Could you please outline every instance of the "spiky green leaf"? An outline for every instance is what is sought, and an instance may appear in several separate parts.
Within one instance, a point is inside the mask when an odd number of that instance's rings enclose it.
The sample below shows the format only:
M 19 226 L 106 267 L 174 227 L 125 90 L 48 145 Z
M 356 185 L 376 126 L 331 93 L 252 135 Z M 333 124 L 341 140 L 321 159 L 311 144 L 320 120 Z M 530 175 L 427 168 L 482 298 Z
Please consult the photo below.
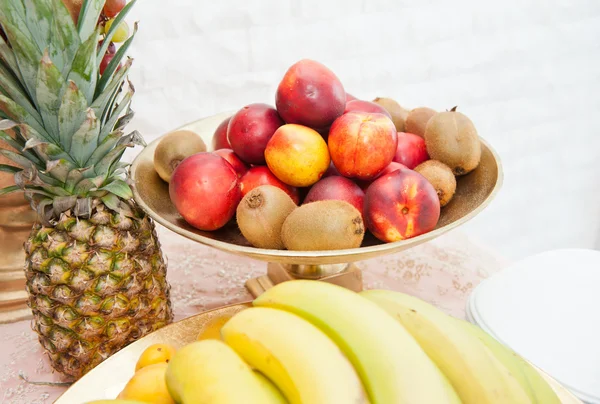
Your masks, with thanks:
M 22 0 L 25 10 L 24 17 L 31 37 L 39 49 L 43 50 L 47 48 L 52 39 L 51 26 L 54 19 L 50 1 L 46 0 Z
M 116 195 L 123 199 L 128 200 L 133 198 L 133 193 L 129 185 L 124 181 L 120 179 L 116 179 L 111 182 L 100 188 L 100 190 L 104 190 Z
M 37 118 L 39 115 L 32 103 L 26 90 L 21 85 L 18 80 L 9 69 L 4 66 L 4 64 L 0 64 L 0 85 L 4 93 L 25 110 L 32 116 Z
M 47 161 L 47 163 L 45 171 L 54 178 L 58 179 L 64 183 L 67 179 L 70 172 L 76 168 L 70 163 L 66 160 L 62 159 L 63 160 L 57 160 Z
M 7 133 L 3 131 L 0 131 L 0 142 L 3 142 L 8 145 L 15 149 L 21 155 L 25 158 L 29 160 L 34 164 L 39 167 L 43 167 L 42 161 L 33 153 L 25 149 L 25 145 L 24 145 L 19 141 L 14 139 Z
M 24 167 L 30 167 L 36 165 L 40 169 L 44 168 L 43 167 L 34 163 L 34 162 L 20 154 L 9 150 L 4 149 L 0 149 L 0 154 L 12 161 L 18 165 Z
M 135 91 L 131 83 L 127 91 L 117 106 L 111 114 L 108 120 L 104 124 L 99 137 L 99 142 L 103 142 L 106 137 L 112 132 L 121 129 L 121 126 L 116 125 L 119 120 L 121 115 L 125 109 L 125 108 L 129 107 L 132 98 Z M 125 115 L 131 115 L 133 118 L 133 112 L 129 110 Z
M 101 198 L 101 201 L 110 209 L 117 212 L 119 211 L 121 202 L 119 198 L 114 194 L 110 193 Z
M 124 135 L 122 131 L 115 131 L 107 136 L 97 147 L 92 154 L 85 164 L 87 166 L 95 165 L 97 163 L 111 150 L 112 150 L 117 143 Z
M 22 81 L 22 77 L 20 71 L 18 67 L 17 62 L 12 50 L 8 45 L 2 36 L 0 36 L 0 57 L 4 63 L 11 71 L 16 78 L 20 81 Z
M 98 65 L 95 58 L 95 53 L 97 46 L 99 34 L 99 31 L 95 31 L 86 41 L 81 44 L 75 56 L 67 79 L 75 82 L 77 86 L 84 96 L 87 101 L 87 106 L 92 103 L 98 75 L 97 72 Z
M 96 26 L 101 12 L 104 6 L 105 0 L 83 0 L 78 20 L 78 30 L 81 41 L 84 42 L 91 36 L 96 29 Z
M 70 171 L 65 182 L 65 187 L 69 192 L 73 192 L 77 184 L 84 179 L 92 177 L 96 174 L 93 172 L 93 168 L 87 167 L 88 168 L 75 169 Z
M 86 112 L 87 102 L 84 96 L 73 81 L 69 81 L 68 85 L 63 97 L 59 111 L 58 120 L 60 135 L 60 144 L 69 152 L 71 149 L 71 140 L 76 130 L 80 128 L 86 117 Z
M 138 30 L 138 25 L 137 21 L 134 25 L 134 30 L 131 36 L 122 44 L 113 57 L 108 65 L 105 69 L 97 86 L 96 91 L 96 97 L 104 90 L 110 79 L 114 73 L 117 69 L 131 44 Z M 99 60 L 102 61 L 101 57 Z
M 103 157 L 95 166 L 95 172 L 99 175 L 103 175 L 107 178 L 110 173 L 110 171 L 114 164 L 119 161 L 123 154 L 126 149 L 132 145 L 122 144 L 117 146 Z
M 109 106 L 113 97 L 116 97 L 116 93 L 121 87 L 133 61 L 129 58 L 126 62 L 113 77 L 103 92 L 96 98 L 91 106 L 98 117 L 104 117 L 107 110 L 110 109 Z
M 49 57 L 47 51 L 45 51 L 39 66 L 37 92 L 38 106 L 47 131 L 53 140 L 58 143 L 59 137 L 58 116 L 65 83 L 64 79 L 61 73 Z
M 0 164 L 0 172 L 15 173 L 22 171 L 22 168 L 14 166 L 4 164 Z
M 53 14 L 53 20 L 52 29 L 53 39 L 50 43 L 50 56 L 65 77 L 67 76 L 71 68 L 72 63 L 78 48 L 81 43 L 75 24 L 69 12 L 65 6 L 62 0 L 50 0 Z
M 21 2 L 10 0 L 1 0 L 0 13 L 0 22 L 8 38 L 14 53 L 24 83 L 28 93 L 36 104 L 35 94 L 36 90 L 38 65 L 42 55 L 42 52 L 32 40 L 27 28 L 22 18 L 14 8 Z
M 11 186 L 0 189 L 0 196 L 9 194 L 15 192 L 20 191 L 20 189 L 18 186 L 14 185 L 15 186 Z
M 46 140 L 50 141 L 51 139 L 47 134 L 40 122 L 38 121 L 24 110 L 24 109 L 9 98 L 7 96 L 0 94 L 0 111 L 8 118 L 16 122 L 28 124 L 32 128 L 36 130 L 36 132 L 44 136 Z
M 102 185 L 104 178 L 100 177 L 90 178 L 84 179 L 79 182 L 74 189 L 73 193 L 77 195 L 84 196 L 88 196 L 89 192 L 96 189 Z
M 81 126 L 73 136 L 70 149 L 70 153 L 76 161 L 80 167 L 83 167 L 96 148 L 98 138 L 100 129 L 100 123 L 91 107 L 87 111 L 87 116 Z

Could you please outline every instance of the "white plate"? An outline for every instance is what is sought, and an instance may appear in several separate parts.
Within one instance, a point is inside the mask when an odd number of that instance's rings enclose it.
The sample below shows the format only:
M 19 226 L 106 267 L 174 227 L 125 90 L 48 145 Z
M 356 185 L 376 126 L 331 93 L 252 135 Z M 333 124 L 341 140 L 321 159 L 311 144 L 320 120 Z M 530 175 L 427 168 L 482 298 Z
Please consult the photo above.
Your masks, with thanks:
M 600 404 L 600 251 L 579 249 L 565 249 L 552 251 L 529 257 L 511 266 L 482 282 L 472 293 L 467 304 L 467 315 L 470 321 L 477 324 L 489 333 L 546 372 L 584 401 L 591 404 Z

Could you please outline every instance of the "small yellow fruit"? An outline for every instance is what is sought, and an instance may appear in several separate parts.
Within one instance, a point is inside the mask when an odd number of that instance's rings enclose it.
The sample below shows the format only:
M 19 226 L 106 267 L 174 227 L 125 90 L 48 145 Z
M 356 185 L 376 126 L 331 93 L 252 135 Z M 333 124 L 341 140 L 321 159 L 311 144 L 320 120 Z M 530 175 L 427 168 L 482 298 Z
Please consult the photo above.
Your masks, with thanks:
M 129 36 L 129 28 L 128 24 L 124 21 L 122 21 L 115 31 L 111 41 L 117 43 L 123 42 L 127 40 Z M 115 19 L 109 19 L 105 24 L 104 29 L 104 33 L 107 34 Z
M 222 327 L 233 315 L 224 315 L 213 318 L 208 321 L 204 325 L 197 338 L 200 342 L 202 340 L 213 339 L 220 340 L 220 332 Z
M 165 375 L 168 366 L 165 362 L 144 367 L 137 371 L 127 384 L 117 398 L 127 400 L 136 400 L 149 403 L 158 404 L 175 404 L 168 391 L 165 379 Z
M 145 367 L 156 364 L 167 364 L 170 360 L 176 353 L 176 349 L 172 346 L 168 344 L 154 344 L 145 349 L 138 360 L 136 364 L 135 370 L 137 371 Z

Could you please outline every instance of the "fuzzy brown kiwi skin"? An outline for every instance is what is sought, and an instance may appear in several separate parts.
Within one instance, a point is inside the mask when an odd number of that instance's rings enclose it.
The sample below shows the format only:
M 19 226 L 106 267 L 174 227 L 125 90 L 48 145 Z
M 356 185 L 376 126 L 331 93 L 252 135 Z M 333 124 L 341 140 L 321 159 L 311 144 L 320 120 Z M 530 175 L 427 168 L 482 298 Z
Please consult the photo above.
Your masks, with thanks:
M 411 110 L 408 114 L 406 120 L 405 128 L 404 132 L 412 133 L 423 138 L 428 121 L 438 112 L 428 107 L 419 107 Z
M 409 111 L 401 106 L 401 105 L 392 98 L 378 97 L 372 101 L 385 109 L 391 116 L 394 124 L 396 128 L 397 132 L 405 132 L 406 119 L 409 113 Z
M 315 251 L 349 249 L 360 247 L 365 234 L 365 227 L 360 212 L 348 202 L 336 200 L 324 200 L 302 205 L 289 215 L 282 227 L 282 241 L 288 250 L 305 251 Z
M 453 197 L 455 193 L 457 184 L 456 179 L 451 169 L 446 165 L 436 160 L 428 160 L 417 166 L 414 170 L 422 175 L 432 184 L 436 191 L 440 200 L 440 206 L 442 207 L 447 205 Z
M 206 152 L 207 148 L 204 142 L 200 136 L 194 132 L 187 130 L 179 130 L 171 133 L 164 136 L 156 147 L 154 155 L 154 166 L 156 171 L 165 182 L 169 183 L 172 175 L 176 167 L 186 158 L 194 154 L 202 152 Z
M 253 189 L 242 199 L 237 208 L 236 213 L 236 218 L 238 226 L 243 236 L 255 247 L 269 249 L 284 249 L 285 247 L 281 238 L 281 231 L 283 223 L 289 214 L 298 207 L 293 201 L 288 194 L 279 188 L 269 185 L 264 185 Z
M 456 176 L 464 175 L 475 169 L 479 165 L 481 157 L 481 143 L 475 127 L 469 118 L 456 110 L 456 106 L 452 110 L 438 113 L 430 119 L 427 125 L 425 133 L 425 139 L 426 147 L 431 159 L 440 161 L 449 167 Z

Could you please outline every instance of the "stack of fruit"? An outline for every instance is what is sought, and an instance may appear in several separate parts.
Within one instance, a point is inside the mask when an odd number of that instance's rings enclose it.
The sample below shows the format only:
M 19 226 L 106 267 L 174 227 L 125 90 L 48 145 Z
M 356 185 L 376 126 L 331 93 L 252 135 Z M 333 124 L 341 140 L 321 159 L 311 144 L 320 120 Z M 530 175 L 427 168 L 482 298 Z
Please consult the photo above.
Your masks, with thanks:
M 256 299 L 252 308 L 245 309 L 224 320 L 219 333 L 212 337 L 202 334 L 198 340 L 179 349 L 163 344 L 149 346 L 139 359 L 134 375 L 117 398 L 159 404 L 186 403 L 293 403 L 319 404 L 344 403 L 475 403 L 560 403 L 553 389 L 531 365 L 476 326 L 448 315 L 420 299 L 397 292 L 382 290 L 363 291 L 360 295 L 330 283 L 298 280 L 279 284 Z
M 443 207 L 452 199 L 457 185 L 455 176 L 467 174 L 478 166 L 481 155 L 481 144 L 474 126 L 468 118 L 454 108 L 449 111 L 437 112 L 429 108 L 418 108 L 408 111 L 390 98 L 376 98 L 373 102 L 356 99 L 347 93 L 334 73 L 318 62 L 304 59 L 290 67 L 279 84 L 276 95 L 276 108 L 260 103 L 247 105 L 219 125 L 213 136 L 214 153 L 209 153 L 199 136 L 190 131 L 177 131 L 166 136 L 156 148 L 155 169 L 168 182 L 171 200 L 181 215 L 191 225 L 203 231 L 213 231 L 225 226 L 235 215 L 241 232 L 252 245 L 260 248 L 300 250 L 328 250 L 360 247 L 366 230 L 385 243 L 411 238 L 433 230 L 437 224 Z

